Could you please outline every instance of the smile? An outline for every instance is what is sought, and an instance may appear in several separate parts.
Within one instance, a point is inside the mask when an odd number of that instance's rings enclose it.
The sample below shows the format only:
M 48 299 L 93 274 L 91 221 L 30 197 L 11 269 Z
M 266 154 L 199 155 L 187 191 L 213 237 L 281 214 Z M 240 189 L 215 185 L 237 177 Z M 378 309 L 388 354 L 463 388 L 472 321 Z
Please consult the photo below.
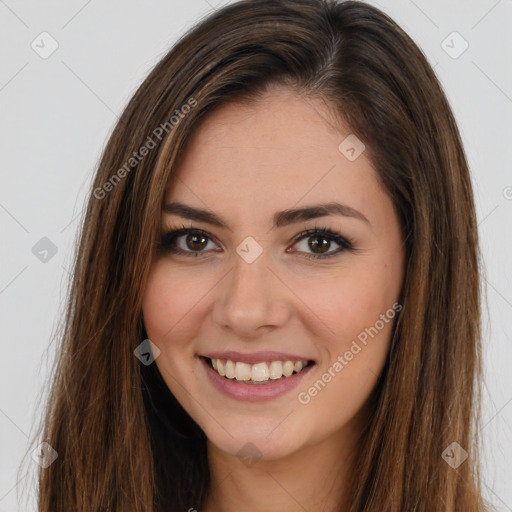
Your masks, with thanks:
M 291 391 L 317 364 L 311 360 L 288 359 L 284 360 L 265 357 L 266 361 L 259 361 L 253 356 L 244 358 L 253 360 L 253 362 L 236 361 L 235 359 L 221 359 L 223 358 L 199 356 L 209 381 L 223 394 L 234 399 L 251 402 L 275 399 Z
M 219 375 L 228 379 L 239 381 L 248 384 L 267 384 L 273 381 L 290 377 L 292 374 L 301 372 L 306 367 L 310 364 L 310 361 L 282 361 L 260 362 L 253 365 L 239 361 L 225 360 L 215 358 L 211 359 L 206 359 L 210 365 Z

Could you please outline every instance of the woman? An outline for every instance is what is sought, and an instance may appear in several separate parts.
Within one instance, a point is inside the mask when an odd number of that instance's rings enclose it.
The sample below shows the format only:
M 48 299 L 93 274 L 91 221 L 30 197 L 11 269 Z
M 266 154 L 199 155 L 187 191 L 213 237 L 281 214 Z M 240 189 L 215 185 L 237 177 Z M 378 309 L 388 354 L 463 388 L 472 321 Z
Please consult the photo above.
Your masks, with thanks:
M 454 118 L 437 79 L 420 50 L 396 24 L 377 9 L 361 3 L 314 0 L 253 0 L 234 3 L 209 16 L 184 36 L 156 66 L 129 103 L 107 144 L 94 182 L 79 245 L 57 370 L 42 436 L 59 456 L 40 473 L 40 511 L 167 511 L 296 510 L 416 512 L 485 511 L 479 487 L 476 429 L 481 369 L 477 231 L 469 171 Z

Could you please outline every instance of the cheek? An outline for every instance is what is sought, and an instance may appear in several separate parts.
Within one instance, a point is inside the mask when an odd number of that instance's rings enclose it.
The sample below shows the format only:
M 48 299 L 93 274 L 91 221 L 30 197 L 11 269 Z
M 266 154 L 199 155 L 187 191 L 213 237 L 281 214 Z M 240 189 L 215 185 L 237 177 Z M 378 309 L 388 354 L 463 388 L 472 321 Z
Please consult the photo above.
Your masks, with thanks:
M 186 276 L 177 269 L 172 267 L 164 260 L 155 262 L 150 272 L 143 296 L 142 305 L 144 324 L 148 338 L 159 347 L 160 353 L 155 362 L 163 378 L 171 391 L 181 403 L 186 403 L 187 396 L 183 394 L 183 386 L 179 383 L 188 382 L 193 375 L 193 370 L 188 362 L 194 355 L 194 348 L 188 341 L 193 337 L 200 324 L 197 317 L 200 313 L 199 300 L 206 292 L 195 285 L 196 279 L 192 284 L 190 274 Z
M 175 286 L 161 270 L 160 265 L 155 265 L 150 273 L 143 297 L 142 306 L 145 327 L 149 338 L 160 347 L 165 338 L 166 334 L 172 327 L 175 322 L 174 316 L 175 308 L 169 308 L 169 304 L 174 303 Z
M 295 290 L 300 297 L 305 297 L 304 301 L 315 315 L 308 315 L 312 323 L 317 323 L 316 328 L 310 327 L 313 331 L 325 333 L 323 337 L 332 348 L 343 350 L 346 344 L 370 327 L 374 325 L 387 310 L 392 307 L 399 295 L 401 282 L 399 275 L 389 271 L 386 264 L 366 264 L 351 267 L 349 271 L 333 271 L 331 275 L 325 276 L 321 279 L 312 279 L 304 280 L 300 286 L 296 286 Z M 390 328 L 382 327 L 379 322 L 379 330 L 389 334 Z M 387 321 L 386 326 L 392 323 Z
M 331 282 L 330 288 L 323 286 L 309 288 L 310 297 L 315 298 L 315 309 L 322 321 L 333 332 L 319 338 L 317 342 L 318 352 L 322 354 L 321 366 L 313 379 L 298 391 L 297 399 L 307 410 L 307 427 L 313 432 L 334 431 L 349 422 L 364 405 L 375 386 L 379 375 L 385 363 L 390 344 L 390 339 L 396 312 L 393 306 L 398 298 L 399 286 L 390 287 L 382 272 L 371 272 L 367 269 L 363 273 L 354 272 L 350 275 Z M 313 330 L 313 324 L 308 327 Z
M 145 326 L 149 338 L 163 349 L 169 349 L 169 343 L 172 338 L 174 345 L 182 339 L 186 339 L 184 331 L 190 336 L 190 328 L 198 323 L 189 321 L 195 315 L 199 314 L 200 310 L 199 301 L 208 289 L 208 283 L 198 279 L 191 278 L 190 273 L 185 274 L 180 272 L 164 261 L 154 264 L 149 276 L 143 298 L 142 306 Z
M 345 423 L 365 402 L 375 385 L 386 360 L 393 326 L 397 312 L 393 306 L 398 299 L 401 286 L 401 276 L 399 272 L 389 272 L 389 262 L 371 262 L 367 261 L 358 266 L 352 266 L 349 272 L 338 272 L 326 280 L 312 281 L 299 292 L 308 298 L 308 304 L 316 315 L 309 315 L 310 320 L 309 331 L 327 333 L 317 338 L 318 353 L 322 354 L 321 367 L 308 389 L 302 389 L 300 403 L 310 402 L 308 406 L 314 411 L 313 417 L 328 409 L 332 411 L 333 425 Z

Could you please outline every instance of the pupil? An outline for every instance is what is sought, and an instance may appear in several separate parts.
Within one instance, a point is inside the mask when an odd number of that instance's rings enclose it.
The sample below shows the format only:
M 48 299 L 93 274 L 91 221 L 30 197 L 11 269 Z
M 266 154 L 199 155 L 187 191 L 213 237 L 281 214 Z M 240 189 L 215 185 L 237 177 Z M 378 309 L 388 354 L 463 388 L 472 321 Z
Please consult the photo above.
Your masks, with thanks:
M 316 251 L 317 248 L 323 249 L 322 248 L 328 249 L 329 244 L 331 243 L 327 240 L 321 237 L 315 236 L 317 237 L 312 237 L 311 239 L 318 242 L 319 240 L 324 242 L 319 244 L 317 243 L 309 243 L 309 245 L 313 250 L 315 252 L 325 252 L 323 251 Z

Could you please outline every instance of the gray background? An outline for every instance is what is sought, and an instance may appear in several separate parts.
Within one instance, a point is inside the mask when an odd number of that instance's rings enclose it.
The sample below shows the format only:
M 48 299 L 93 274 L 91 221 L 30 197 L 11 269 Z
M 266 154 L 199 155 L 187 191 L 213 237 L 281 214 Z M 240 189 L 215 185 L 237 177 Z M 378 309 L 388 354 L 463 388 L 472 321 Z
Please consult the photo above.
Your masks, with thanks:
M 32 510 L 30 489 L 36 465 L 28 454 L 25 465 L 18 470 L 34 431 L 54 352 L 51 338 L 64 305 L 64 296 L 78 221 L 100 152 L 121 110 L 142 79 L 176 39 L 199 18 L 222 4 L 211 0 L 182 0 L 137 2 L 133 0 L 48 2 L 0 0 L 0 58 L 1 158 L 0 219 L 1 226 L 0 307 L 2 338 L 0 365 L 0 512 Z M 512 99 L 511 48 L 512 0 L 395 0 L 384 3 L 371 2 L 392 16 L 421 47 L 438 74 L 459 123 L 472 172 L 486 272 L 483 282 L 488 300 L 484 307 L 484 341 L 485 379 L 483 413 L 484 493 L 502 511 L 512 511 L 512 289 L 512 257 L 511 227 L 512 216 L 511 127 Z M 17 494 L 30 500 L 28 504 L 18 504 Z M 40 239 L 47 237 L 58 251 L 52 255 L 52 246 Z M 47 57 L 52 45 L 59 44 L 55 52 Z

